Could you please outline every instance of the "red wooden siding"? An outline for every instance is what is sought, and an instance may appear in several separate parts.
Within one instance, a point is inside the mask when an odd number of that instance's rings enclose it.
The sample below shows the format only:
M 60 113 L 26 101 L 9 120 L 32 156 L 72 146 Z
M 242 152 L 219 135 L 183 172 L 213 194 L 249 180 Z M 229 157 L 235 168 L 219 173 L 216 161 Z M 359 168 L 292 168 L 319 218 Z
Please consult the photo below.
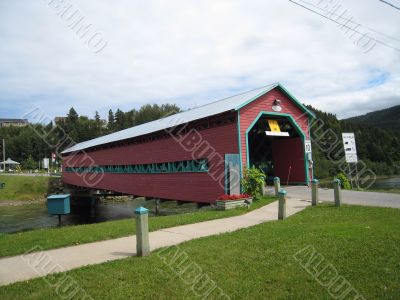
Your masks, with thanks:
M 134 144 L 105 149 L 94 150 L 87 153 L 90 159 L 83 159 L 83 154 L 78 154 L 67 162 L 68 156 L 64 158 L 63 166 L 88 166 L 91 161 L 93 165 L 117 165 L 140 164 L 166 162 L 171 161 L 190 160 L 198 158 L 209 158 L 210 173 L 185 173 L 163 174 L 115 174 L 105 173 L 101 181 L 94 184 L 91 188 L 108 190 L 135 195 L 175 200 L 180 200 L 202 202 L 214 202 L 218 196 L 224 193 L 224 153 L 238 153 L 237 127 L 236 122 L 198 131 L 202 139 L 193 131 L 185 134 L 183 140 L 188 150 L 184 149 L 180 143 L 171 137 L 164 138 L 139 144 Z M 87 187 L 92 184 L 88 178 L 94 174 L 87 173 L 79 174 L 63 172 L 63 181 L 69 184 Z M 202 153 L 208 145 L 212 146 L 206 152 Z M 214 178 L 210 175 L 214 173 Z M 201 143 L 202 147 L 198 148 Z
M 282 110 L 278 113 L 290 114 L 295 120 L 306 136 L 306 138 L 309 138 L 308 133 L 308 115 L 301 110 L 287 95 L 278 88 L 276 88 L 240 109 L 240 136 L 242 156 L 242 162 L 243 168 L 247 166 L 246 136 L 246 131 L 261 112 L 273 112 L 272 107 L 274 100 L 277 99 L 281 100 L 281 104 Z M 304 166 L 302 166 L 303 176 L 303 182 L 305 173 Z M 303 147 L 301 151 L 304 151 Z

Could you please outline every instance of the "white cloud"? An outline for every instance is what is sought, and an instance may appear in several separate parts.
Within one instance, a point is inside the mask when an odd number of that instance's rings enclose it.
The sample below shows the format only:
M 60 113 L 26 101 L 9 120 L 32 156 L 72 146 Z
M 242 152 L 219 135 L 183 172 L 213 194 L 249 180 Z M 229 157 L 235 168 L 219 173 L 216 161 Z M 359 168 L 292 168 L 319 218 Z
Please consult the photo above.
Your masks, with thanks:
M 346 117 L 400 103 L 399 75 L 400 53 L 378 45 L 367 55 L 336 25 L 286 1 L 233 0 L 179 1 L 152 0 L 148 1 L 119 1 L 115 3 L 103 1 L 63 1 L 72 4 L 96 28 L 102 32 L 109 43 L 102 52 L 95 55 L 48 5 L 47 1 L 8 1 L 0 3 L 0 112 L 3 117 L 10 110 L 16 118 L 33 106 L 39 106 L 47 110 L 50 115 L 62 115 L 73 105 L 80 114 L 93 115 L 96 108 L 104 114 L 110 108 L 131 109 L 147 102 L 176 102 L 185 108 L 206 103 L 242 90 L 250 89 L 273 82 L 280 81 L 300 99 L 321 109 Z M 392 36 L 399 36 L 400 21 L 397 11 L 376 1 L 368 0 L 361 7 L 358 0 L 342 0 L 341 4 L 349 10 L 347 14 L 362 23 Z M 385 78 L 378 84 L 370 84 L 379 81 L 380 77 Z

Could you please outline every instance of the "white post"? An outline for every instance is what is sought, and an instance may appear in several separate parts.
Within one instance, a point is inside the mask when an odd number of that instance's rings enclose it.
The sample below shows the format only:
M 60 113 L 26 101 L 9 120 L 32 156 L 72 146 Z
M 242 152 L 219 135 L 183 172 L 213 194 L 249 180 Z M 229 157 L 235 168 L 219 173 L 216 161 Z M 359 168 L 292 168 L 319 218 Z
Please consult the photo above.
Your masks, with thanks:
M 285 219 L 286 217 L 286 199 L 287 193 L 286 191 L 281 189 L 279 192 L 278 209 L 278 219 L 281 220 Z
M 312 182 L 312 206 L 316 206 L 318 204 L 319 198 L 318 189 L 319 181 L 317 179 L 313 179 Z
M 145 207 L 140 207 L 135 210 L 136 220 L 136 240 L 137 256 L 148 256 L 150 253 L 149 239 L 148 220 L 148 211 Z
M 336 207 L 340 207 L 342 202 L 341 187 L 341 181 L 339 179 L 335 179 L 333 182 L 334 188 L 334 199 L 335 205 Z
M 274 180 L 274 186 L 275 192 L 275 196 L 279 196 L 280 186 L 280 179 L 279 177 L 275 177 Z

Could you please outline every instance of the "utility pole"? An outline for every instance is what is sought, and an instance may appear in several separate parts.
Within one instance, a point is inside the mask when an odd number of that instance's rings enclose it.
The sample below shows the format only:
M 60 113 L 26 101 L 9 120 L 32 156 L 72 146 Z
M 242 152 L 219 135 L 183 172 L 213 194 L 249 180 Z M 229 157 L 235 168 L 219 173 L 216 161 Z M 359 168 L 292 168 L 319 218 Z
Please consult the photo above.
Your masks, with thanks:
M 4 174 L 6 170 L 5 165 L 5 141 L 3 137 L 2 141 L 3 145 L 3 168 Z

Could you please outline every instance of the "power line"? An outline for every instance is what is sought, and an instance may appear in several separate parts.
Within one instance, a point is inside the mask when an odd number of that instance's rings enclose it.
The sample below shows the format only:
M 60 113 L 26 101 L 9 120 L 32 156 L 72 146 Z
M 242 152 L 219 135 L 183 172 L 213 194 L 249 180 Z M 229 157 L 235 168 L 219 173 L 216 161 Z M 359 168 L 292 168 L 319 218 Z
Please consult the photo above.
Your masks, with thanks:
M 390 36 L 386 34 L 376 30 L 372 28 L 357 22 L 353 21 L 352 18 L 346 18 L 338 14 L 332 12 L 328 10 L 322 8 L 312 3 L 302 0 L 297 0 L 308 5 L 316 8 L 331 15 L 336 16 L 340 18 L 344 21 L 352 23 L 356 25 L 358 25 L 383 36 L 387 38 L 395 40 L 399 42 L 400 42 L 400 39 L 395 37 Z
M 350 27 L 326 16 L 314 10 L 299 3 L 292 0 L 289 0 L 290 2 L 316 14 L 337 24 L 347 28 L 352 31 L 357 33 L 361 35 L 365 35 L 365 33 L 362 33 L 353 28 Z M 375 38 L 374 39 L 375 41 L 380 44 L 387 47 L 400 52 L 400 48 L 397 48 L 390 45 L 382 41 Z
M 388 5 L 398 10 L 400 10 L 400 7 L 398 7 L 391 3 L 384 0 L 377 0 Z

